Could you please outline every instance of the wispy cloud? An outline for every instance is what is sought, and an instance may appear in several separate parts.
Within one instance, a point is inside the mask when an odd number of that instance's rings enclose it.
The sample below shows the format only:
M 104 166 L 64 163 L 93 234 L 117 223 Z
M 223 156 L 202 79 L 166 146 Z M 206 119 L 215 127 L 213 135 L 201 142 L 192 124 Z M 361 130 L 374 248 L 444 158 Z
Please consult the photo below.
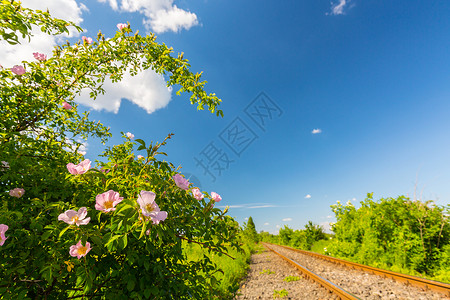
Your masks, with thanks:
M 326 14 L 329 15 L 340 15 L 344 14 L 344 10 L 347 4 L 348 5 L 350 1 L 351 0 L 339 0 L 339 2 L 331 2 L 331 12 Z
M 270 225 L 267 221 L 266 223 L 264 223 L 265 226 Z
M 267 208 L 276 207 L 278 206 L 273 204 L 267 203 L 246 203 L 248 204 L 230 205 L 229 204 L 229 208 L 250 209 Z M 227 206 L 216 206 L 219 208 L 224 208 Z
M 285 218 L 281 220 L 285 222 L 292 221 L 292 218 Z
M 330 215 L 329 214 L 326 218 L 330 219 L 331 218 L 333 217 Z
M 276 228 L 281 228 L 281 226 L 280 225 L 276 225 Z
M 306 199 L 310 199 L 311 197 L 310 193 L 309 195 L 308 193 L 305 197 Z
M 312 134 L 318 134 L 322 132 L 322 130 L 318 128 L 317 129 L 313 129 L 312 132 Z

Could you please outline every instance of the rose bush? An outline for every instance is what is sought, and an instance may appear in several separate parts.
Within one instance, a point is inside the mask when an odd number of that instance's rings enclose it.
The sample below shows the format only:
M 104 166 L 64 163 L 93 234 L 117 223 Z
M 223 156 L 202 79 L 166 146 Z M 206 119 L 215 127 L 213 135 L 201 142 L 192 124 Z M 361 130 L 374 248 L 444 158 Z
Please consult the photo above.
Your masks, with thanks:
M 29 53 L 35 59 L 18 66 L 0 68 L 0 186 L 0 298 L 11 299 L 75 299 L 84 297 L 110 299 L 148 298 L 163 299 L 210 298 L 210 275 L 218 271 L 207 256 L 193 262 L 182 251 L 182 243 L 195 243 L 220 255 L 225 254 L 227 247 L 240 248 L 236 238 L 239 228 L 230 216 L 211 205 L 222 198 L 218 195 L 193 191 L 189 183 L 170 162 L 158 158 L 165 154 L 159 150 L 172 135 L 161 143 L 147 144 L 130 133 L 123 136 L 123 143 L 105 149 L 100 162 L 92 163 L 83 157 L 81 150 L 84 140 L 91 136 L 100 138 L 104 143 L 110 135 L 107 126 L 89 119 L 89 113 L 79 114 L 74 99 L 84 89 L 89 89 L 92 100 L 103 91 L 102 85 L 107 75 L 115 82 L 120 81 L 125 71 L 134 75 L 141 70 L 151 68 L 157 72 L 168 76 L 168 85 L 180 85 L 180 92 L 191 93 L 191 104 L 197 104 L 199 109 L 207 108 L 219 116 L 223 113 L 216 108 L 220 101 L 214 94 L 206 94 L 200 75 L 191 73 L 187 61 L 180 54 L 177 58 L 171 57 L 171 49 L 157 43 L 154 35 L 144 36 L 133 33 L 129 24 L 119 24 L 117 34 L 108 40 L 100 32 L 96 40 L 84 37 L 79 42 L 55 47 L 53 54 Z M 70 23 L 50 17 L 48 13 L 23 8 L 18 2 L 1 0 L 0 17 L 11 22 L 0 23 L 0 34 L 3 39 L 13 44 L 17 42 L 17 33 L 31 37 L 30 29 L 33 24 L 50 33 L 67 32 Z

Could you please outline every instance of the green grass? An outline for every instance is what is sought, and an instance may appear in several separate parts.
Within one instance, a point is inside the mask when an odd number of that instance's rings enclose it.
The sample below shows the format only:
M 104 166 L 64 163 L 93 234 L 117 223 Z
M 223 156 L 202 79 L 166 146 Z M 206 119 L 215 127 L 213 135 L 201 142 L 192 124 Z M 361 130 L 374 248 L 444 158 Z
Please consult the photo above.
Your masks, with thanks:
M 260 274 L 266 274 L 271 275 L 269 274 L 274 274 L 276 273 L 268 269 L 266 269 L 262 271 L 261 270 Z
M 300 280 L 300 277 L 296 276 L 286 276 L 288 277 L 284 278 L 284 281 L 289 282 L 293 281 L 297 281 Z
M 252 245 L 251 243 L 245 243 L 243 246 L 244 252 L 240 252 L 230 248 L 228 249 L 227 253 L 235 259 L 233 259 L 225 255 L 221 255 L 217 253 L 209 253 L 207 249 L 202 248 L 200 245 L 191 243 L 192 244 L 185 243 L 183 249 L 189 260 L 196 261 L 202 259 L 204 255 L 208 256 L 212 262 L 216 264 L 218 269 L 222 270 L 224 273 L 217 272 L 213 275 L 215 279 L 210 281 L 215 285 L 213 287 L 215 291 L 215 298 L 224 299 L 232 299 L 237 290 L 238 290 L 240 281 L 246 276 L 249 265 L 251 254 L 255 251 L 256 245 Z
M 288 291 L 284 289 L 280 290 L 275 290 L 274 289 L 273 298 L 283 298 L 288 296 Z
M 331 242 L 332 241 L 328 239 L 326 240 L 321 240 L 317 241 L 312 245 L 311 250 L 313 252 L 315 252 L 321 254 L 327 254 L 327 252 L 325 250 Z

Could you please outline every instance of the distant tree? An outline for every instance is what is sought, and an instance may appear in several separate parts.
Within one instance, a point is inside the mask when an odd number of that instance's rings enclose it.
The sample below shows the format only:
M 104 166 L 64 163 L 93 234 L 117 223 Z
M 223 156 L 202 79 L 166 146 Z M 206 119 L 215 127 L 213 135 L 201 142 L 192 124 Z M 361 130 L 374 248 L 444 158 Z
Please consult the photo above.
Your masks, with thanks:
M 281 239 L 282 244 L 286 245 L 290 245 L 290 242 L 293 237 L 294 233 L 294 230 L 285 225 L 283 229 L 282 227 L 279 231 L 280 241 Z
M 255 242 L 255 243 L 259 241 L 259 237 L 254 223 L 252 218 L 251 215 L 248 219 L 247 223 L 244 224 L 244 236 L 245 236 L 251 241 Z
M 308 222 L 305 226 L 306 243 L 307 245 L 308 250 L 310 249 L 314 242 L 315 242 L 322 239 L 326 239 L 326 236 L 324 232 L 322 227 L 313 223 L 312 221 L 308 221 Z

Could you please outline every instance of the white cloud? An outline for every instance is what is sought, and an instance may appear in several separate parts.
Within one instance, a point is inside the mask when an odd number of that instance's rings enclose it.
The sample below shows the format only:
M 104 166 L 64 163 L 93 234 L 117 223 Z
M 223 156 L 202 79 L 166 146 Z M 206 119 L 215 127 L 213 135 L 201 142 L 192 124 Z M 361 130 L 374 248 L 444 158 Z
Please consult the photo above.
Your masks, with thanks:
M 247 216 L 246 218 L 243 219 L 246 220 L 247 222 L 248 218 Z
M 162 76 L 157 74 L 152 70 L 146 70 L 139 73 L 135 77 L 125 73 L 121 82 L 112 83 L 109 79 L 105 81 L 104 87 L 106 94 L 99 94 L 95 101 L 90 98 L 88 90 L 76 98 L 76 102 L 93 108 L 96 110 L 105 110 L 111 112 L 118 113 L 122 99 L 127 99 L 145 110 L 150 114 L 156 110 L 164 107 L 171 101 L 171 88 L 166 87 L 166 82 Z
M 151 14 L 154 16 L 148 21 L 150 22 L 144 20 L 144 24 L 148 27 L 150 27 L 154 32 L 159 33 L 169 31 L 177 32 L 183 29 L 187 30 L 194 26 L 198 24 L 197 16 L 193 13 L 188 12 L 174 6 L 169 10 L 161 10 L 154 14 Z
M 305 197 L 306 199 L 310 199 L 311 197 L 310 193 L 309 195 L 308 193 Z
M 280 225 L 276 225 L 276 228 L 281 228 L 281 226 Z
M 162 33 L 168 31 L 178 32 L 182 29 L 188 29 L 199 24 L 196 14 L 190 12 L 179 8 L 173 4 L 174 0 L 119 0 L 120 6 L 117 0 L 97 0 L 100 2 L 109 3 L 113 10 L 127 12 L 138 12 L 144 15 L 143 23 L 148 29 L 153 31 L 156 33 Z
M 292 218 L 285 218 L 281 220 L 285 222 L 292 221 Z
M 266 223 L 264 223 L 265 226 L 270 225 L 267 221 Z
M 322 132 L 322 130 L 320 129 L 313 129 L 312 132 L 312 134 L 318 134 Z
M 165 107 L 171 101 L 171 88 L 167 87 L 164 78 L 153 71 L 149 69 L 138 74 L 137 76 L 125 75 L 122 81 L 114 84 L 110 81 L 105 81 L 104 87 L 105 91 L 104 95 L 99 95 L 95 101 L 89 98 L 89 93 L 84 93 L 75 99 L 77 102 L 97 110 L 105 110 L 111 112 L 118 113 L 122 99 L 128 99 L 133 103 L 144 109 L 147 113 L 151 113 L 158 109 Z M 50 57 L 55 45 L 68 36 L 66 35 L 58 37 L 45 34 L 35 27 L 30 43 L 27 39 L 21 40 L 21 45 L 10 45 L 4 41 L 0 41 L 0 63 L 4 68 L 9 68 L 24 61 L 34 61 L 33 52 L 38 52 L 46 54 Z M 83 4 L 79 4 L 74 0 L 24 0 L 22 3 L 24 7 L 28 7 L 34 9 L 49 10 L 52 16 L 66 20 L 72 21 L 78 25 L 83 22 L 82 12 L 88 10 Z M 109 0 L 110 5 L 113 6 L 116 1 Z M 71 32 L 72 37 L 78 35 L 76 32 Z M 135 1 L 130 0 L 128 5 L 132 5 Z
M 340 15 L 344 14 L 344 9 L 346 5 L 351 1 L 349 0 L 339 0 L 339 2 L 337 3 L 331 2 L 331 13 L 328 14 L 332 15 Z
M 331 218 L 333 217 L 330 215 L 329 214 L 326 218 L 330 219 Z

